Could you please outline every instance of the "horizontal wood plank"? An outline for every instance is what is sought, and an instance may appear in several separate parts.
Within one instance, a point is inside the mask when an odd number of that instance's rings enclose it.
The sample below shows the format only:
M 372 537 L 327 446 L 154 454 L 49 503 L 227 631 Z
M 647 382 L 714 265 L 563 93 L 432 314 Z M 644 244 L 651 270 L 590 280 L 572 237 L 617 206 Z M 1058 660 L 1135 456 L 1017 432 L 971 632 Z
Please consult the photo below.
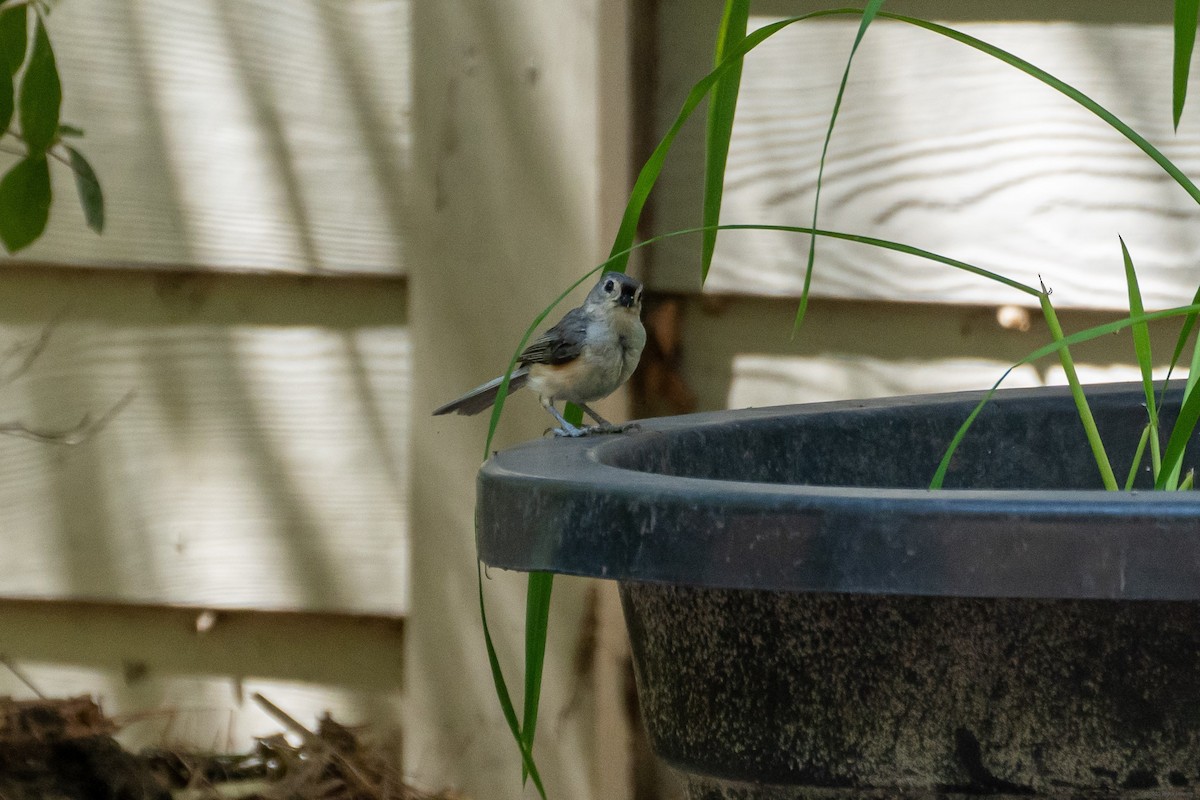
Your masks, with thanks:
M 1035 287 L 1044 278 L 1060 308 L 1117 309 L 1127 304 L 1118 234 L 1125 237 L 1137 265 L 1148 306 L 1186 304 L 1200 279 L 1194 256 L 1200 244 L 1200 211 L 1194 201 L 1139 149 L 1097 118 L 1047 86 L 971 49 L 909 26 L 881 21 L 871 28 L 857 57 L 830 149 L 821 201 L 820 227 L 898 241 L 975 264 Z M 747 58 L 727 172 L 722 223 L 810 225 L 819 157 L 829 115 L 857 22 L 850 20 L 799 23 L 766 41 Z M 1200 175 L 1200 114 L 1190 105 L 1177 134 L 1170 129 L 1170 24 L 1006 21 L 957 23 L 956 27 L 1018 54 L 1079 87 L 1142 133 L 1189 174 Z M 812 291 L 822 297 L 962 304 L 1036 303 L 1034 299 L 976 276 L 906 256 L 850 243 L 820 240 Z M 722 233 L 705 290 L 722 293 L 799 296 L 809 247 L 807 236 L 759 231 Z M 719 17 L 720 3 L 665 4 L 659 30 L 663 38 L 657 128 L 664 131 L 690 85 L 708 70 L 712 21 Z M 703 125 L 691 124 L 676 143 L 653 206 L 656 231 L 689 228 L 699 222 Z M 653 247 L 652 279 L 661 288 L 694 290 L 699 284 L 699 239 L 690 236 Z
M 0 421 L 49 432 L 65 430 L 128 401 L 104 428 L 77 445 L 50 444 L 11 436 L 0 436 L 0 526 L 5 530 L 0 596 L 177 604 L 235 608 L 400 614 L 406 609 L 409 349 L 403 283 L 396 281 L 327 282 L 304 279 L 220 277 L 187 279 L 149 274 L 29 269 L 0 274 Z M 44 346 L 23 374 L 12 376 L 46 333 Z
M 87 131 L 78 146 L 94 166 L 106 196 L 108 225 L 99 238 L 84 226 L 69 169 L 53 164 L 55 200 L 47 234 L 21 258 L 51 262 L 308 273 L 403 273 L 402 193 L 409 128 L 410 83 L 407 0 L 369 0 L 353 3 L 187 0 L 147 3 L 90 0 L 58 6 L 48 22 L 64 85 L 63 118 Z M 0 156 L 0 170 L 13 160 Z
M 929 304 L 904 304 L 816 299 L 797 337 L 791 336 L 795 302 L 780 298 L 689 298 L 684 303 L 679 375 L 696 396 L 699 410 L 766 406 L 936 392 L 989 389 L 1007 370 L 1051 339 L 1045 324 L 1036 314 L 1028 316 L 1026 329 L 1013 325 L 1011 316 L 986 307 L 957 307 Z M 1080 377 L 1087 384 L 1141 379 L 1128 330 L 1073 346 L 1072 351 Z M 1018 367 L 1003 381 L 1004 388 L 1065 384 L 1064 372 L 1055 356 Z M 1173 319 L 1150 327 L 1157 379 L 1165 376 L 1180 323 Z M 1059 315 L 1065 331 L 1072 334 L 1113 320 L 1112 312 L 1066 311 Z M 1182 366 L 1172 374 L 1177 380 L 1187 375 Z

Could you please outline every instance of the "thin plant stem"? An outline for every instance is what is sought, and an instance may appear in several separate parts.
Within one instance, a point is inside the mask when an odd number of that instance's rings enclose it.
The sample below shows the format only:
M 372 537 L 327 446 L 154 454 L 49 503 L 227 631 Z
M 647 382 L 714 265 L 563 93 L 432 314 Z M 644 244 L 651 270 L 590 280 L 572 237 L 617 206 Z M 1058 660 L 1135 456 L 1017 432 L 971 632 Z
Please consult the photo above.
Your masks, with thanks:
M 1105 488 L 1111 491 L 1119 490 L 1119 486 L 1096 425 L 1095 420 L 1085 396 L 1071 354 L 1066 346 L 1059 350 L 1060 360 L 1067 378 L 1077 410 L 1102 478 Z M 1065 338 L 1061 326 L 1049 298 L 1049 293 L 1043 285 L 1043 292 L 1040 299 L 1041 308 L 1054 341 L 1060 342 Z

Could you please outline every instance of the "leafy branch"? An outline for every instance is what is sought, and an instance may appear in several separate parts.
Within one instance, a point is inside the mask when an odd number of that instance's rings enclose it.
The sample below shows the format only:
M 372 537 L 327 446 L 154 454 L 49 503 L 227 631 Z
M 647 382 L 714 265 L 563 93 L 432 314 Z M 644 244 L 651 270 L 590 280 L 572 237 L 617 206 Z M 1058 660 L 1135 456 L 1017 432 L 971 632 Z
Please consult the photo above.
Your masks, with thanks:
M 64 138 L 81 137 L 84 131 L 61 121 L 62 85 L 45 21 L 49 8 L 46 3 L 32 0 L 11 0 L 0 4 L 0 141 L 12 140 L 17 146 L 3 150 L 20 158 L 0 179 L 0 242 L 8 253 L 14 253 L 28 247 L 42 235 L 48 221 L 53 194 L 50 177 L 49 159 L 54 159 L 71 168 L 87 225 L 99 234 L 103 231 L 105 220 L 103 194 L 95 172 L 80 150 L 64 142 Z M 15 120 L 19 125 L 19 131 L 10 127 Z

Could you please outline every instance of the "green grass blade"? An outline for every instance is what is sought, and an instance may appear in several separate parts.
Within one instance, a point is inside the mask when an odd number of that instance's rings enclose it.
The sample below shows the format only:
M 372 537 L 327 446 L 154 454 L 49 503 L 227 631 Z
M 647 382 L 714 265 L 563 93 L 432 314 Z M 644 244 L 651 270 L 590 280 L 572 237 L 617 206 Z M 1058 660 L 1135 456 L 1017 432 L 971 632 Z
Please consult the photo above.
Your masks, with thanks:
M 1200 292 L 1198 298 L 1188 305 L 1135 315 L 1100 325 L 1063 337 L 1033 351 L 1015 364 L 1001 376 L 956 434 L 945 454 L 931 483 L 931 488 L 940 488 L 953 453 L 979 412 L 1008 375 L 1015 368 L 1061 352 L 1064 348 L 1112 334 L 1139 324 L 1177 317 L 1193 318 L 1200 314 Z M 720 230 L 729 231 L 766 230 L 828 237 L 907 254 L 975 274 L 1029 295 L 1041 298 L 1040 290 L 983 268 L 909 245 L 860 235 L 816 229 L 800 226 L 731 224 L 717 226 Z M 705 228 L 692 228 L 662 234 L 640 243 L 631 244 L 621 251 L 614 252 L 605 262 L 597 266 L 564 293 L 534 321 L 514 356 L 513 363 L 541 321 L 567 294 L 593 274 L 625 260 L 632 251 L 680 236 L 702 233 Z M 1189 381 L 1189 389 L 1199 384 L 1200 364 L 1193 364 Z M 1195 356 L 1200 361 L 1200 347 L 1196 347 Z M 1200 390 L 1195 395 L 1200 399 Z
M 540 776 L 530 750 L 525 744 L 521 733 L 514 706 L 507 688 L 487 622 L 486 610 L 484 601 L 482 564 L 477 564 L 477 571 L 479 606 L 488 658 L 498 699 L 512 736 L 520 751 L 522 761 L 523 773 L 531 778 L 542 800 L 546 800 L 547 796 Z
M 1176 344 L 1170 363 L 1167 375 L 1168 381 L 1181 357 L 1199 315 L 1195 314 L 1191 314 L 1186 317 L 1181 327 L 1181 331 L 1177 339 Z M 1200 289 L 1199 287 L 1193 296 L 1192 303 L 1196 304 L 1200 303 Z
M 1200 419 L 1200 391 L 1193 391 L 1185 394 L 1179 414 L 1162 457 L 1162 466 L 1155 485 L 1155 489 L 1167 489 L 1176 480 L 1181 468 L 1184 453 L 1197 423 Z
M 860 14 L 858 9 L 836 9 L 818 11 L 778 21 L 753 31 L 730 49 L 721 64 L 695 84 L 689 92 L 677 116 L 643 166 L 635 182 L 610 253 L 610 268 L 620 271 L 626 270 L 628 253 L 632 250 L 642 212 L 650 193 L 660 174 L 667 155 L 679 131 L 715 84 L 730 70 L 740 66 L 744 56 L 768 38 L 784 28 L 803 20 L 849 13 Z
M 1116 333 L 1140 322 L 1149 322 L 1196 313 L 1200 313 L 1200 302 L 1177 307 L 1125 318 L 1086 329 L 1047 344 L 1031 352 L 1007 369 L 988 391 L 956 433 L 944 454 L 930 484 L 931 489 L 942 488 L 945 475 L 954 453 L 979 413 L 1012 371 L 1019 367 L 1058 353 L 1064 348 Z
M 533 750 L 540 698 L 548 629 L 551 596 L 554 576 L 547 572 L 531 572 L 528 577 L 526 612 L 525 644 L 526 648 L 524 702 L 521 735 L 525 748 L 532 754 Z M 522 775 L 523 781 L 529 774 L 523 765 Z
M 818 172 L 815 187 L 812 220 L 812 227 L 817 229 L 820 198 L 827 155 L 833 132 L 843 99 L 853 60 L 869 26 L 876 17 L 883 4 L 883 0 L 870 0 L 863 11 L 859 27 L 848 57 L 830 116 L 818 165 Z M 810 238 L 803 286 L 793 325 L 793 334 L 800 329 L 806 312 L 815 262 L 815 252 L 817 237 Z
M 1116 491 L 1119 487 L 1094 419 L 1076 371 L 1069 347 L 1065 346 L 1059 350 L 1060 362 L 1065 372 L 1075 405 L 1106 490 Z M 1055 342 L 1063 342 L 1064 335 L 1055 311 L 1050 301 L 1048 292 L 1044 292 L 1040 298 L 1043 314 Z
M 1039 289 L 992 271 L 907 244 L 856 234 L 799 226 L 764 224 L 725 224 L 714 227 L 722 231 L 770 231 L 819 236 L 858 243 L 877 248 L 898 252 L 949 266 L 987 279 L 1009 287 L 1036 298 L 1041 295 Z M 618 262 L 624 263 L 631 252 L 668 240 L 683 236 L 702 234 L 708 227 L 694 227 L 660 234 L 613 253 L 606 261 L 596 267 L 589 275 L 601 270 L 609 269 Z
M 564 410 L 563 415 L 567 422 L 577 427 L 583 426 L 583 412 L 580 407 L 572 403 L 566 403 Z
M 522 756 L 522 780 L 532 778 L 543 800 L 546 796 L 533 760 L 532 753 L 540 695 L 552 581 L 552 576 L 546 573 L 530 573 L 527 597 L 526 662 L 523 724 L 519 723 L 493 646 L 484 606 L 481 574 L 479 587 L 481 620 L 497 695 L 512 735 L 520 748 Z M 488 458 L 502 412 L 512 374 L 520 355 L 548 315 L 573 291 L 606 266 L 607 261 L 584 274 L 538 314 L 527 328 L 508 365 L 490 417 L 483 455 L 484 461 Z M 570 422 L 572 413 L 581 418 L 582 411 L 569 404 L 565 415 Z
M 1194 488 L 1195 470 L 1194 468 L 1188 470 L 1187 474 L 1182 482 L 1179 486 L 1179 491 L 1186 491 Z
M 987 392 L 983 398 L 974 408 L 956 432 L 944 453 L 940 462 L 930 482 L 929 489 L 936 490 L 943 488 L 945 476 L 955 453 L 975 420 L 1006 378 L 1019 365 L 1015 365 L 1006 370 Z
M 1151 426 L 1148 424 L 1143 427 L 1143 431 L 1133 457 L 1124 487 L 1125 491 L 1131 491 L 1142 461 L 1144 457 L 1147 442 L 1150 438 Z
M 718 225 L 722 201 L 724 178 L 742 74 L 742 59 L 738 59 L 718 80 L 713 88 L 709 103 L 705 147 L 705 169 L 703 203 L 703 223 L 705 227 Z M 719 67 L 730 50 L 746 36 L 749 12 L 749 0 L 726 0 L 717 38 L 714 65 Z M 702 238 L 701 283 L 706 280 L 711 264 L 718 233 L 716 227 L 705 231 Z
M 1143 322 L 1133 325 L 1131 330 L 1136 356 L 1140 369 L 1151 433 L 1149 437 L 1153 472 L 1156 479 L 1161 465 L 1161 455 L 1158 437 L 1159 427 L 1152 373 L 1153 363 L 1148 325 Z M 1123 239 L 1119 237 L 1126 275 L 1128 305 L 1131 316 L 1144 314 L 1144 307 L 1136 272 L 1131 256 Z
M 1183 399 L 1181 405 L 1187 405 L 1193 396 L 1198 393 L 1198 386 L 1200 386 L 1200 341 L 1198 341 L 1193 351 L 1188 378 L 1185 384 Z M 1174 466 L 1161 472 L 1157 482 L 1161 481 L 1165 488 L 1177 487 L 1182 469 L 1182 458 Z
M 1197 303 L 1126 317 L 1089 328 L 1063 338 L 1061 342 L 1052 342 L 1033 351 L 1015 365 L 1018 366 L 1033 362 L 1047 356 L 1057 354 L 1062 348 L 1103 337 L 1131 327 L 1139 322 L 1151 322 L 1200 312 L 1200 303 Z
M 1172 76 L 1173 96 L 1173 124 L 1176 131 L 1178 129 L 1185 103 L 1190 66 L 1200 12 L 1200 0 L 1175 0 L 1174 9 L 1174 52 Z
M 901 253 L 943 264 L 987 279 L 1037 298 L 1041 293 L 1038 289 L 995 272 L 907 244 L 861 235 L 801 226 L 750 224 L 727 224 L 716 226 L 723 231 L 771 231 L 810 235 L 853 242 Z M 702 232 L 705 228 L 690 228 L 659 235 L 636 245 L 630 250 L 657 243 L 670 238 Z

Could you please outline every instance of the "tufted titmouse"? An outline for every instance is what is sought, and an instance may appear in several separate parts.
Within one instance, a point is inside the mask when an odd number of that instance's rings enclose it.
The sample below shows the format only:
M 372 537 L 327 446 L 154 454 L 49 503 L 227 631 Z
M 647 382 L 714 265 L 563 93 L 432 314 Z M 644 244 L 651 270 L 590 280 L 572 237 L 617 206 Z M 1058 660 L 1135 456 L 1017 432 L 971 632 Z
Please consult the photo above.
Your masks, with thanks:
M 637 366 L 647 336 L 640 317 L 643 286 L 638 280 L 618 272 L 608 272 L 601 277 L 581 306 L 568 311 L 561 320 L 532 343 L 521 354 L 508 386 L 509 393 L 525 386 L 538 394 L 541 404 L 562 426 L 553 430 L 558 435 L 577 437 L 596 430 L 617 430 L 585 404 L 608 396 L 627 380 Z M 494 404 L 503 378 L 498 376 L 435 410 L 434 415 L 453 413 L 475 415 Z M 555 401 L 574 402 L 599 424 L 598 428 L 578 428 L 570 424 L 555 407 Z

